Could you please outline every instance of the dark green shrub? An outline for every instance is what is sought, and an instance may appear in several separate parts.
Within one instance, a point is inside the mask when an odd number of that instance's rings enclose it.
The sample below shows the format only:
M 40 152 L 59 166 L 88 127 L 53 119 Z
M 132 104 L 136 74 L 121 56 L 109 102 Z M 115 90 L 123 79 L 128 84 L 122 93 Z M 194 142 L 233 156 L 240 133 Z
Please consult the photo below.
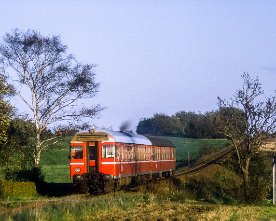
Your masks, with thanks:
M 262 201 L 268 198 L 268 197 L 272 198 L 272 196 L 270 196 L 272 188 L 272 157 L 271 155 L 267 153 L 262 152 L 256 155 L 251 159 L 249 171 L 250 187 L 249 192 L 250 190 L 250 196 L 249 201 L 254 202 Z M 225 165 L 229 170 L 234 171 L 235 171 L 236 174 L 240 174 L 241 178 L 242 174 L 237 162 L 237 158 L 236 154 L 234 154 L 226 161 Z M 244 200 L 244 193 L 240 190 L 237 192 L 240 194 L 239 197 L 240 200 Z
M 187 189 L 193 193 L 196 199 L 215 203 L 219 202 L 223 202 L 230 203 L 239 200 L 239 196 L 241 195 L 239 190 L 241 185 L 242 185 L 241 178 L 235 174 L 235 172 L 229 170 L 221 166 L 215 165 L 209 168 L 208 168 L 201 173 L 196 174 L 191 176 L 186 179 L 186 185 Z
M 250 171 L 250 199 L 252 202 L 256 202 L 261 201 L 268 198 L 269 195 L 272 187 L 272 157 L 265 153 L 260 153 L 253 158 L 252 158 L 249 171 Z
M 16 197 L 14 198 L 20 197 L 18 198 L 25 197 L 33 197 L 37 196 L 36 186 L 34 182 L 18 182 L 3 180 L 1 180 L 0 183 L 0 196 L 4 198 L 12 197 L 12 198 Z
M 7 171 L 5 172 L 6 180 L 9 180 L 22 182 L 29 181 L 37 183 L 35 184 L 43 183 L 44 181 L 44 177 L 42 172 L 40 168 L 35 168 L 37 167 L 27 170 L 11 171 Z

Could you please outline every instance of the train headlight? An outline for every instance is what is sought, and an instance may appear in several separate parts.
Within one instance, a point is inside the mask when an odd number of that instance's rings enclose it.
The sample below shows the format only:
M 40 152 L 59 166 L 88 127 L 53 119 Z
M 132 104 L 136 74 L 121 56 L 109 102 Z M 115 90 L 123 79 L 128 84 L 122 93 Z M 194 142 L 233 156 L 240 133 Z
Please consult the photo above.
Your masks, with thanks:
M 79 168 L 75 168 L 75 172 L 78 173 L 82 170 Z

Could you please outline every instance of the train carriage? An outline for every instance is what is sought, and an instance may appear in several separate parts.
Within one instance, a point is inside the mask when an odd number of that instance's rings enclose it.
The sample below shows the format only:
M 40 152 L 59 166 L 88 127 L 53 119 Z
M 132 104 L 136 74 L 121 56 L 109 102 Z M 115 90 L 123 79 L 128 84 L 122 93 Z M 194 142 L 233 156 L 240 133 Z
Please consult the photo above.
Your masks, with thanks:
M 169 141 L 153 137 L 148 137 L 136 134 L 116 131 L 111 131 L 105 130 L 99 131 L 91 130 L 87 132 L 79 132 L 73 137 L 70 143 L 70 175 L 77 190 L 84 193 L 89 192 L 94 193 L 105 192 L 111 189 L 143 180 L 147 180 L 171 176 L 175 169 L 175 148 Z

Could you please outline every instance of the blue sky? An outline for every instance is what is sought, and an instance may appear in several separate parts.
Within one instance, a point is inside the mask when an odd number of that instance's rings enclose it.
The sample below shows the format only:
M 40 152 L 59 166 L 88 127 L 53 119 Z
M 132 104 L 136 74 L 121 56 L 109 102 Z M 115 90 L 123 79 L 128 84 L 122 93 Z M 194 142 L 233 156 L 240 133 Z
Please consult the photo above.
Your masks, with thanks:
M 76 56 L 77 60 L 83 63 L 90 63 L 97 64 L 96 77 L 101 84 L 100 93 L 91 103 L 99 103 L 106 108 L 98 118 L 91 122 L 98 126 L 113 127 L 116 131 L 123 121 L 130 121 L 133 130 L 141 118 L 150 117 L 155 113 L 173 114 L 181 110 L 201 112 L 215 110 L 217 106 L 217 95 L 229 99 L 242 84 L 241 76 L 243 72 L 247 72 L 254 76 L 259 76 L 267 95 L 271 95 L 275 91 L 276 71 L 276 1 L 266 1 L 186 0 L 134 0 L 130 1 L 112 0 L 82 0 L 30 1 L 0 0 L 1 9 L 0 18 L 0 37 L 15 28 L 23 30 L 32 29 L 38 30 L 44 35 L 60 35 L 63 41 L 68 47 L 68 51 Z M 25 110 L 21 103 L 19 109 Z

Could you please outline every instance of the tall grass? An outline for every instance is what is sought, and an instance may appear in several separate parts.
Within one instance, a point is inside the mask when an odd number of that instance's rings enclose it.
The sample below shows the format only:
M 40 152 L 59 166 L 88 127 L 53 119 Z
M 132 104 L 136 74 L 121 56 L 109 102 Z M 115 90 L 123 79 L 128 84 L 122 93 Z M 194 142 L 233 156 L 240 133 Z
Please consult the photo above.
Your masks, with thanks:
M 20 207 L 11 209 L 2 209 L 0 212 L 0 220 L 38 220 L 42 221 L 53 220 L 275 220 L 276 208 L 269 206 L 262 207 L 258 206 L 235 206 L 225 205 L 207 204 L 194 201 L 179 200 L 175 200 L 171 198 L 163 197 L 161 199 L 160 194 L 136 192 L 119 192 L 115 193 L 96 197 L 75 195 L 61 199 L 63 200 L 49 201 L 43 201 Z

